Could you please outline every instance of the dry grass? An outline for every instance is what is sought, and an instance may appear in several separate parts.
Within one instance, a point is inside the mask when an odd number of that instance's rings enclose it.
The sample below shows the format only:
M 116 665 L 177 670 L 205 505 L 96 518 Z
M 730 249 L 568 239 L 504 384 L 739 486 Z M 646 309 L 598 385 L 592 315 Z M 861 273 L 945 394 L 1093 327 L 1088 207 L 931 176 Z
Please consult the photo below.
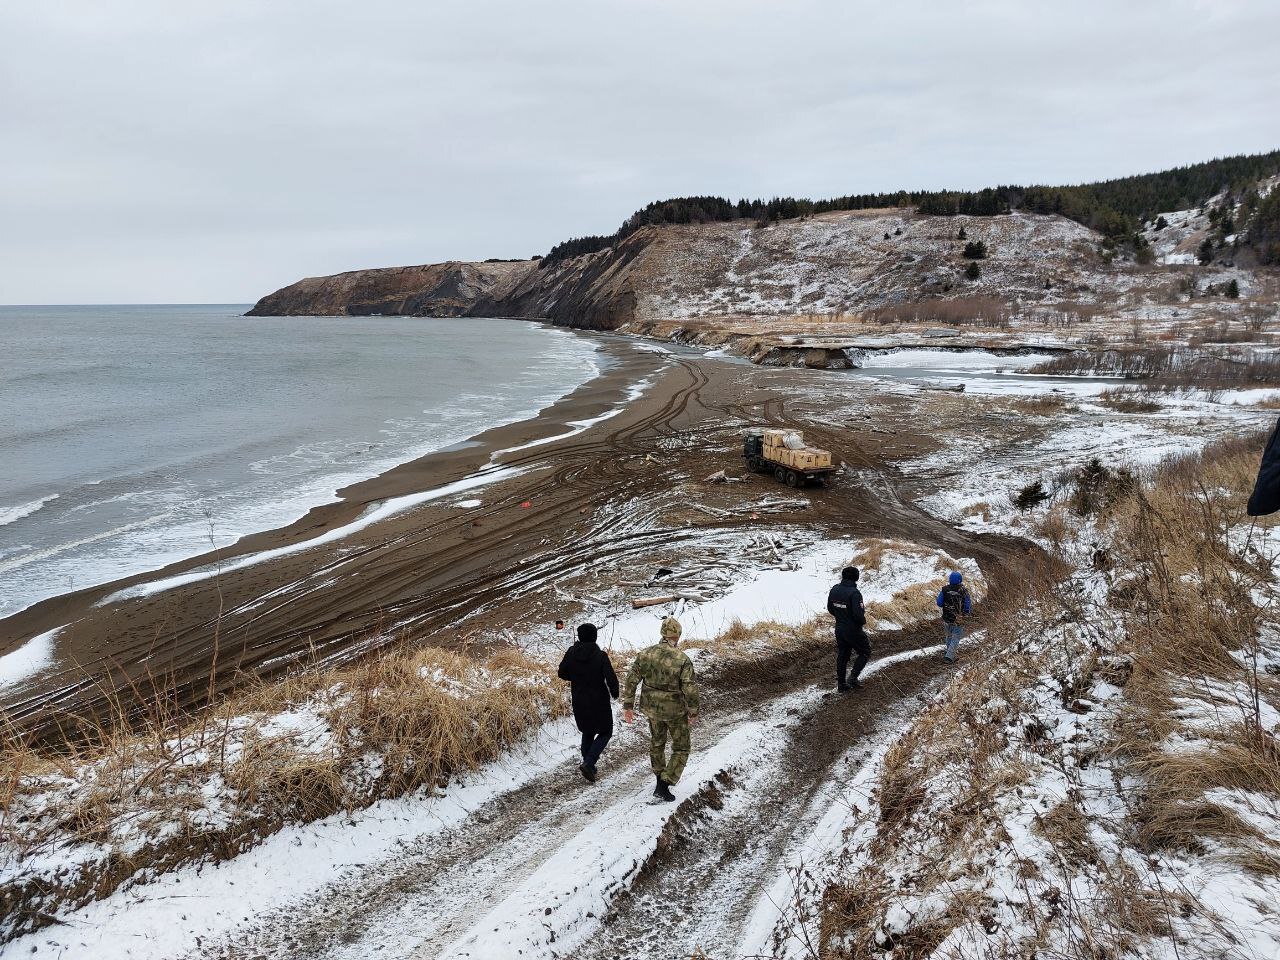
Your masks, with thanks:
M 869 312 L 868 317 L 871 321 L 884 325 L 900 323 L 963 325 L 979 325 L 1003 329 L 1010 324 L 1012 317 L 1010 305 L 998 297 L 982 296 L 970 296 L 948 299 L 930 299 L 883 306 Z
M 420 788 L 433 789 L 455 773 L 489 761 L 534 727 L 567 711 L 567 694 L 550 666 L 508 649 L 479 660 L 437 648 L 401 648 L 343 667 L 319 670 L 247 688 L 193 718 L 167 720 L 159 707 L 152 722 L 103 724 L 92 746 L 78 740 L 63 751 L 36 750 L 11 736 L 0 743 L 0 843 L 19 861 L 55 846 L 86 849 L 85 863 L 51 882 L 47 876 L 24 880 L 21 871 L 0 887 L 0 901 L 8 907 L 0 941 L 46 922 L 54 909 L 105 896 L 141 871 L 157 873 L 196 859 L 234 855 L 290 822 L 306 822 Z M 128 859 L 94 857 L 90 844 L 117 847 L 127 842 L 133 851 Z M 227 785 L 211 808 L 206 788 Z
M 1159 402 L 1153 399 L 1150 392 L 1133 388 L 1112 388 L 1102 392 L 1097 399 L 1098 403 L 1118 412 L 1139 414 L 1157 412 L 1164 408 Z
M 1029 372 L 1052 375 L 1101 375 L 1148 381 L 1167 387 L 1221 388 L 1280 383 L 1280 358 L 1263 351 L 1236 351 L 1229 355 L 1224 351 L 1212 352 L 1174 345 L 1084 350 L 1060 355 L 1031 368 Z
M 1049 393 L 1011 400 L 1008 404 L 1009 410 L 1024 416 L 1051 416 L 1064 412 L 1068 406 L 1066 399 L 1062 396 Z
M 1235 812 L 1205 796 L 1216 789 L 1280 798 L 1280 746 L 1262 721 L 1264 705 L 1280 703 L 1276 681 L 1246 665 L 1257 656 L 1263 614 L 1255 602 L 1256 591 L 1271 589 L 1271 568 L 1229 541 L 1228 532 L 1244 523 L 1243 503 L 1253 479 L 1261 437 L 1242 437 L 1210 448 L 1201 456 L 1172 461 L 1157 473 L 1155 484 L 1123 509 L 1116 538 L 1122 566 L 1131 572 L 1121 594 L 1127 618 L 1127 651 L 1134 665 L 1117 731 L 1117 747 L 1143 778 L 1141 839 L 1153 848 L 1199 849 L 1208 836 L 1253 852 L 1253 862 L 1268 863 L 1280 850 L 1258 855 L 1254 844 L 1261 836 Z M 1199 704 L 1200 720 L 1191 725 L 1177 709 Z
M 1155 856 L 1165 847 L 1218 858 L 1222 865 L 1280 877 L 1280 841 L 1258 825 L 1280 796 L 1280 745 L 1260 718 L 1280 703 L 1280 681 L 1252 668 L 1265 615 L 1257 606 L 1258 593 L 1275 599 L 1270 562 L 1240 548 L 1244 498 L 1252 484 L 1262 437 L 1240 437 L 1161 467 L 1143 485 L 1129 484 L 1090 522 L 1106 534 L 1112 596 L 1102 604 L 1089 592 L 1045 591 L 993 628 L 988 642 L 998 669 L 965 671 L 891 744 L 879 770 L 875 830 L 853 857 L 853 871 L 828 889 L 823 904 L 819 956 L 920 956 L 906 937 L 884 933 L 890 906 L 928 900 L 950 904 L 942 915 L 924 916 L 908 933 L 929 948 L 962 923 L 999 955 L 1115 956 L 1139 950 L 1152 939 L 1182 936 L 1191 922 L 1206 940 L 1232 942 L 1211 905 L 1201 904 L 1166 878 L 1157 859 L 1148 873 L 1110 846 L 1132 844 Z M 983 889 L 988 865 L 1006 860 L 1019 870 L 1028 885 L 1024 941 L 983 940 L 988 913 L 965 900 L 965 890 Z M 1138 788 L 1118 785 L 1129 811 L 1125 820 L 1103 821 L 1086 808 L 1088 791 L 1070 788 L 1055 794 L 1036 786 L 1031 796 L 1052 801 L 1042 809 L 1021 794 L 1039 769 L 1052 784 L 1076 765 L 1081 770 L 1103 757 Z M 1056 738 L 1052 726 L 1036 725 L 1026 694 L 1050 686 L 1062 707 L 1077 715 L 1098 709 L 1090 699 L 1098 683 L 1111 687 L 1112 707 L 1093 724 L 1091 737 Z M 999 823 L 1001 809 L 1031 811 L 1034 832 L 1053 853 L 1033 864 Z M 1059 506 L 1039 521 L 1046 540 L 1066 545 L 1076 525 Z M 1079 649 L 1019 640 L 1063 629 Z M 1094 894 L 1089 901 L 1073 899 L 1073 878 L 1081 878 Z

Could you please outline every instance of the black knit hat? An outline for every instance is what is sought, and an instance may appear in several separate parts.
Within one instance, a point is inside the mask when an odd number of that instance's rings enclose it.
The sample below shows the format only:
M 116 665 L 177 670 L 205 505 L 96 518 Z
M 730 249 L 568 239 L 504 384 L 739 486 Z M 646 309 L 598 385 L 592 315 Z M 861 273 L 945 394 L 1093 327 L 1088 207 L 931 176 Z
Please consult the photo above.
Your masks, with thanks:
M 584 642 L 595 643 L 597 640 L 597 627 L 593 624 L 589 623 L 585 623 L 577 626 L 577 634 L 579 642 Z
M 842 579 L 849 579 L 856 582 L 859 578 L 859 570 L 855 567 L 851 566 L 849 567 L 845 567 L 842 572 Z

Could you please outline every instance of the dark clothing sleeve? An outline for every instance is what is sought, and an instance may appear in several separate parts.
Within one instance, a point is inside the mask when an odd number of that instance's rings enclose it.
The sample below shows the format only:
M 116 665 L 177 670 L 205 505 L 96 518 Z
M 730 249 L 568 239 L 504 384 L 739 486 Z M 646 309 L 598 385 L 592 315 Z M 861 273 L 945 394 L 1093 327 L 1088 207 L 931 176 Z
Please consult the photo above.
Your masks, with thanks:
M 1254 489 L 1247 503 L 1247 515 L 1256 517 L 1270 514 L 1280 510 L 1280 422 L 1279 420 L 1264 449 Z
M 865 607 L 860 590 L 855 588 L 852 592 L 851 601 L 851 616 L 855 625 L 860 628 L 864 627 L 866 622 Z
M 972 604 L 971 594 L 966 588 L 963 593 L 963 614 L 967 616 L 971 614 Z
M 561 680 L 570 681 L 574 679 L 570 666 L 570 662 L 571 650 L 565 653 L 559 666 L 558 671 L 558 676 Z
M 612 699 L 618 699 L 620 691 L 618 679 L 615 672 L 608 654 L 602 651 L 604 679 Z

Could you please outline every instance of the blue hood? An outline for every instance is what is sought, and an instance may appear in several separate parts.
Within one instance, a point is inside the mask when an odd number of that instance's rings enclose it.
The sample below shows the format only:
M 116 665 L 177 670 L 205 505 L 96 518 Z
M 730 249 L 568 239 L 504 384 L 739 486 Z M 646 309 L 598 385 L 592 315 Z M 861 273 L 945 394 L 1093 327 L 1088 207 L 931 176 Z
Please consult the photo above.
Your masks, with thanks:
M 963 576 L 958 572 L 952 572 L 949 577 L 949 583 L 954 586 L 962 584 Z

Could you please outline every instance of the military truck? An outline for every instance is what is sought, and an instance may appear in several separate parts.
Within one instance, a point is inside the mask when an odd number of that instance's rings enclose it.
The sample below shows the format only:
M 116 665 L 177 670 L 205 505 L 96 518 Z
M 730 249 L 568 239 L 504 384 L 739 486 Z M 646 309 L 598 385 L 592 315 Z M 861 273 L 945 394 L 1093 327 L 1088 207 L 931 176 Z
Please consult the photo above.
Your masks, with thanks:
M 744 439 L 744 457 L 749 469 L 758 473 L 772 472 L 777 480 L 795 488 L 809 482 L 825 485 L 828 477 L 839 468 L 829 451 L 809 446 L 805 443 L 802 432 L 794 429 L 754 429 L 747 432 Z

